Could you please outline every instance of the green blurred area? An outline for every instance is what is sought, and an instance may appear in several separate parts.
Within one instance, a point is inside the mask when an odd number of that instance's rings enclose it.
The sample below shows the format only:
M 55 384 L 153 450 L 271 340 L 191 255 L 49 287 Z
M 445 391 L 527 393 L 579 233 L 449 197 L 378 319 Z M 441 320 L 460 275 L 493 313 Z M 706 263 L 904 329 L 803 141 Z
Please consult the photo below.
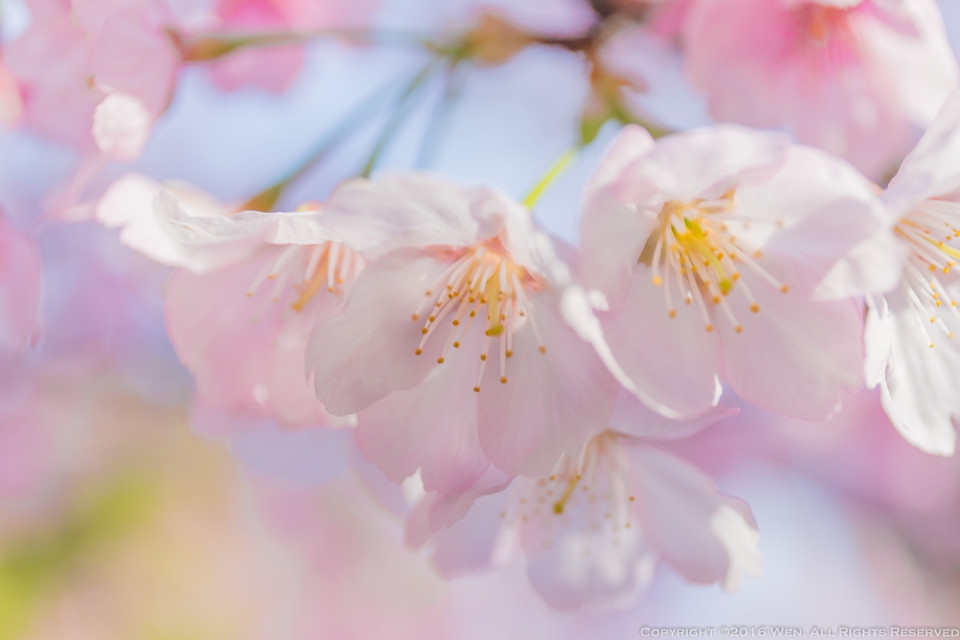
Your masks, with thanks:
M 55 527 L 31 534 L 20 540 L 14 540 L 6 549 L 0 549 L 0 640 L 18 640 L 40 613 L 45 596 L 67 583 L 88 559 L 107 552 L 111 543 L 121 539 L 131 531 L 146 524 L 158 501 L 156 483 L 145 474 L 127 474 L 115 479 L 70 506 L 67 513 Z

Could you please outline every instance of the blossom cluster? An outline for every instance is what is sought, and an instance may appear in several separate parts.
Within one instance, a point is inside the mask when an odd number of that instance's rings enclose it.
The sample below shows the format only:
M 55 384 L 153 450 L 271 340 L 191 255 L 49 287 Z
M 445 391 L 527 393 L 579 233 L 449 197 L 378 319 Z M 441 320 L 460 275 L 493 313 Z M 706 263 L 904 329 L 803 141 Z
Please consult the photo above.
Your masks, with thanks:
M 747 504 L 720 491 L 707 473 L 672 452 L 671 446 L 749 407 L 804 421 L 828 421 L 863 388 L 879 387 L 883 410 L 905 441 L 930 455 L 953 456 L 960 410 L 960 286 L 953 271 L 960 261 L 960 72 L 933 0 L 571 0 L 472 10 L 461 26 L 428 36 L 387 30 L 378 20 L 377 1 L 230 0 L 172 3 L 156 0 L 29 0 L 29 24 L 0 49 L 0 113 L 7 124 L 74 149 L 76 170 L 44 205 L 43 222 L 0 221 L 0 348 L 3 354 L 0 490 L 32 463 L 31 388 L 52 359 L 44 337 L 49 273 L 38 246 L 50 225 L 68 235 L 90 221 L 114 230 L 107 241 L 145 255 L 143 281 L 162 288 L 165 332 L 192 379 L 191 423 L 199 433 L 238 443 L 255 430 L 268 436 L 315 430 L 333 448 L 344 438 L 360 455 L 336 462 L 373 475 L 401 499 L 406 542 L 446 577 L 521 561 L 539 597 L 558 610 L 628 606 L 663 562 L 691 582 L 720 584 L 730 591 L 761 569 L 758 526 Z M 427 64 L 402 91 L 367 164 L 316 201 L 286 202 L 287 188 L 328 151 L 246 201 L 225 203 L 185 182 L 163 182 L 130 170 L 175 99 L 181 66 L 205 66 L 219 87 L 287 91 L 304 63 L 306 41 L 327 38 L 349 47 L 395 46 L 388 34 L 424 51 Z M 587 90 L 574 144 L 525 198 L 421 169 L 376 170 L 382 153 L 430 73 L 507 65 L 530 48 L 555 48 L 581 59 Z M 539 198 L 583 149 L 608 144 L 581 196 L 578 242 L 556 237 L 538 222 L 552 215 Z M 712 123 L 677 129 L 647 114 L 646 96 L 663 89 L 653 68 L 674 64 L 687 93 L 700 96 Z M 335 131 L 335 143 L 351 134 L 349 121 Z

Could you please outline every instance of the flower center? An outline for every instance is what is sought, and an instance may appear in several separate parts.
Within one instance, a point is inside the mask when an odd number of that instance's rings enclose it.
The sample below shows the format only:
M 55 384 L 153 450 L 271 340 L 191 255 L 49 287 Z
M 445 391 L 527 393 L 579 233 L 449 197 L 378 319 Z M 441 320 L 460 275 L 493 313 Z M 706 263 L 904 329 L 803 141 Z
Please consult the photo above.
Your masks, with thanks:
M 823 6 L 816 4 L 809 4 L 797 10 L 806 30 L 806 34 L 810 42 L 819 45 L 824 45 L 834 36 L 844 32 L 847 27 L 847 21 L 848 9 L 829 6 Z
M 565 455 L 550 476 L 519 484 L 516 498 L 500 515 L 507 526 L 537 527 L 541 533 L 543 546 L 547 548 L 552 544 L 551 529 L 557 526 L 575 527 L 598 533 L 605 533 L 615 545 L 620 543 L 620 536 L 632 527 L 632 505 L 636 497 L 631 493 L 627 464 L 619 445 L 619 436 L 611 432 L 605 432 L 589 440 L 579 461 Z M 591 550 L 585 546 L 582 553 L 587 556 Z
M 739 334 L 744 330 L 726 299 L 735 290 L 745 296 L 753 313 L 760 313 L 760 307 L 749 288 L 741 279 L 741 266 L 745 266 L 782 292 L 789 292 L 789 287 L 772 276 L 753 259 L 762 257 L 762 251 L 754 251 L 752 257 L 741 247 L 731 231 L 731 226 L 740 224 L 746 229 L 755 221 L 737 214 L 734 204 L 734 192 L 730 191 L 715 200 L 696 199 L 688 202 L 670 201 L 665 204 L 659 216 L 660 226 L 648 239 L 637 261 L 650 267 L 653 285 L 663 288 L 668 315 L 673 319 L 678 314 L 672 300 L 677 292 L 686 305 L 696 304 L 701 313 L 706 332 L 714 331 L 711 311 L 712 307 L 719 307 Z
M 946 320 L 960 321 L 960 312 L 957 308 L 957 302 L 940 282 L 939 274 L 948 275 L 960 262 L 960 250 L 949 243 L 960 236 L 960 204 L 938 200 L 927 200 L 918 205 L 895 225 L 895 233 L 910 246 L 911 253 L 905 269 L 904 286 L 905 293 L 919 321 L 922 329 L 929 339 L 931 348 L 935 346 L 935 341 L 927 330 L 932 325 L 944 333 L 948 339 L 954 336 Z
M 337 296 L 342 295 L 345 287 L 352 283 L 364 265 L 364 261 L 361 256 L 338 242 L 330 241 L 315 245 L 290 245 L 280 250 L 276 258 L 268 262 L 253 280 L 246 294 L 251 299 L 266 281 L 273 281 L 272 298 L 275 303 L 284 298 L 291 298 L 290 307 L 295 312 L 303 312 L 322 290 Z
M 500 383 L 507 384 L 506 362 L 513 354 L 514 334 L 527 324 L 536 336 L 541 354 L 547 352 L 531 312 L 528 294 L 540 291 L 541 283 L 528 270 L 514 263 L 497 248 L 481 245 L 468 250 L 448 267 L 430 289 L 426 289 L 424 303 L 411 317 L 416 323 L 426 314 L 421 340 L 415 351 L 415 355 L 421 355 L 426 344 L 437 333 L 447 327 L 447 336 L 437 363 L 442 365 L 450 348 L 458 349 L 466 333 L 479 315 L 484 326 L 480 363 L 474 391 L 479 392 L 492 341 L 497 339 L 499 351 Z

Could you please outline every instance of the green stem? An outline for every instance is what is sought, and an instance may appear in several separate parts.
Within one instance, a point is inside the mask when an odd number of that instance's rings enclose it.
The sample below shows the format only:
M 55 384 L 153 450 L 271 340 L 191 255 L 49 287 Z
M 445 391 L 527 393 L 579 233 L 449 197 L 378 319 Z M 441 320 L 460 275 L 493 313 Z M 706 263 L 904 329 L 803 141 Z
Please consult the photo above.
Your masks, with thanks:
M 435 154 L 438 143 L 450 119 L 451 113 L 460 93 L 463 75 L 457 61 L 453 60 L 447 70 L 443 92 L 432 114 L 422 141 L 417 163 L 418 167 L 423 168 L 430 164 Z
M 365 43 L 422 46 L 433 41 L 434 37 L 428 34 L 400 30 L 368 29 L 353 29 L 323 29 L 304 31 L 283 31 L 246 34 L 225 34 L 221 33 L 192 36 L 185 39 L 173 30 L 167 32 L 179 44 L 186 62 L 205 62 L 221 58 L 241 49 L 258 48 L 304 44 L 316 39 L 331 38 L 345 39 Z
M 306 173 L 320 161 L 337 145 L 371 118 L 381 106 L 387 96 L 395 90 L 393 84 L 378 90 L 350 110 L 346 116 L 336 123 L 326 135 L 317 143 L 312 151 L 299 163 L 296 168 L 282 179 L 261 191 L 242 205 L 242 209 L 266 211 L 272 210 L 286 188 Z
M 433 73 L 439 60 L 434 58 L 412 79 L 398 99 L 393 113 L 384 128 L 368 160 L 359 174 L 364 177 L 369 177 L 383 153 L 405 120 L 413 105 L 413 97 Z
M 562 154 L 550 167 L 543 177 L 522 200 L 522 204 L 529 209 L 532 209 L 543 194 L 552 183 L 572 162 L 577 156 L 582 147 L 578 146 L 569 149 Z

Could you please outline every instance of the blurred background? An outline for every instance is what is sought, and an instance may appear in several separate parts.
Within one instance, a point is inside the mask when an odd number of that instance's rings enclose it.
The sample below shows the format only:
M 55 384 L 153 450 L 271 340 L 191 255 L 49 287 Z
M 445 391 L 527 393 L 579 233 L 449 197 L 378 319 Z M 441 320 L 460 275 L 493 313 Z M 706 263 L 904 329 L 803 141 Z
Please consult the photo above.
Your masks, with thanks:
M 733 594 L 686 583 L 665 566 L 631 609 L 609 613 L 560 614 L 546 607 L 527 584 L 522 566 L 444 581 L 403 544 L 400 518 L 377 499 L 378 483 L 343 459 L 353 454 L 336 439 L 295 432 L 267 439 L 256 430 L 230 441 L 199 434 L 187 424 L 192 378 L 180 365 L 166 337 L 161 299 L 167 271 L 117 242 L 117 232 L 90 220 L 63 225 L 44 216 L 79 167 L 76 153 L 21 129 L 0 131 L 0 206 L 13 225 L 37 227 L 44 271 L 40 341 L 27 355 L 4 363 L 0 393 L 0 640 L 197 640 L 385 638 L 631 638 L 644 625 L 960 625 L 960 460 L 929 457 L 904 443 L 887 420 L 873 391 L 849 398 L 840 414 L 826 424 L 803 423 L 749 409 L 674 447 L 677 453 L 713 474 L 721 489 L 750 503 L 760 529 L 765 572 Z M 397 88 L 424 65 L 425 52 L 401 42 L 368 47 L 321 40 L 307 46 L 304 69 L 285 93 L 252 89 L 224 92 L 201 65 L 182 70 L 173 99 L 142 156 L 132 165 L 110 168 L 101 181 L 133 169 L 159 180 L 185 180 L 225 202 L 242 202 L 299 168 L 337 124 L 385 86 Z M 460 68 L 449 80 L 437 75 L 424 85 L 404 125 L 381 159 L 378 169 L 424 167 L 466 183 L 489 183 L 520 199 L 575 138 L 590 88 L 579 56 L 556 48 L 529 47 L 501 66 Z M 339 181 L 358 172 L 391 112 L 382 108 L 284 192 L 279 208 L 324 198 Z M 616 129 L 611 124 L 544 196 L 535 212 L 543 227 L 576 244 L 581 190 Z M 651 121 L 682 129 L 709 121 L 703 103 L 677 75 L 676 59 L 651 56 L 647 73 L 651 91 L 640 99 Z M 474 3 L 388 0 L 376 19 L 382 29 L 439 32 L 466 24 Z M 30 23 L 23 3 L 3 1 L 3 29 L 9 38 Z M 939 2 L 955 49 L 960 45 L 960 3 Z M 556 15 L 548 2 L 531 2 L 520 10 L 545 25 Z

